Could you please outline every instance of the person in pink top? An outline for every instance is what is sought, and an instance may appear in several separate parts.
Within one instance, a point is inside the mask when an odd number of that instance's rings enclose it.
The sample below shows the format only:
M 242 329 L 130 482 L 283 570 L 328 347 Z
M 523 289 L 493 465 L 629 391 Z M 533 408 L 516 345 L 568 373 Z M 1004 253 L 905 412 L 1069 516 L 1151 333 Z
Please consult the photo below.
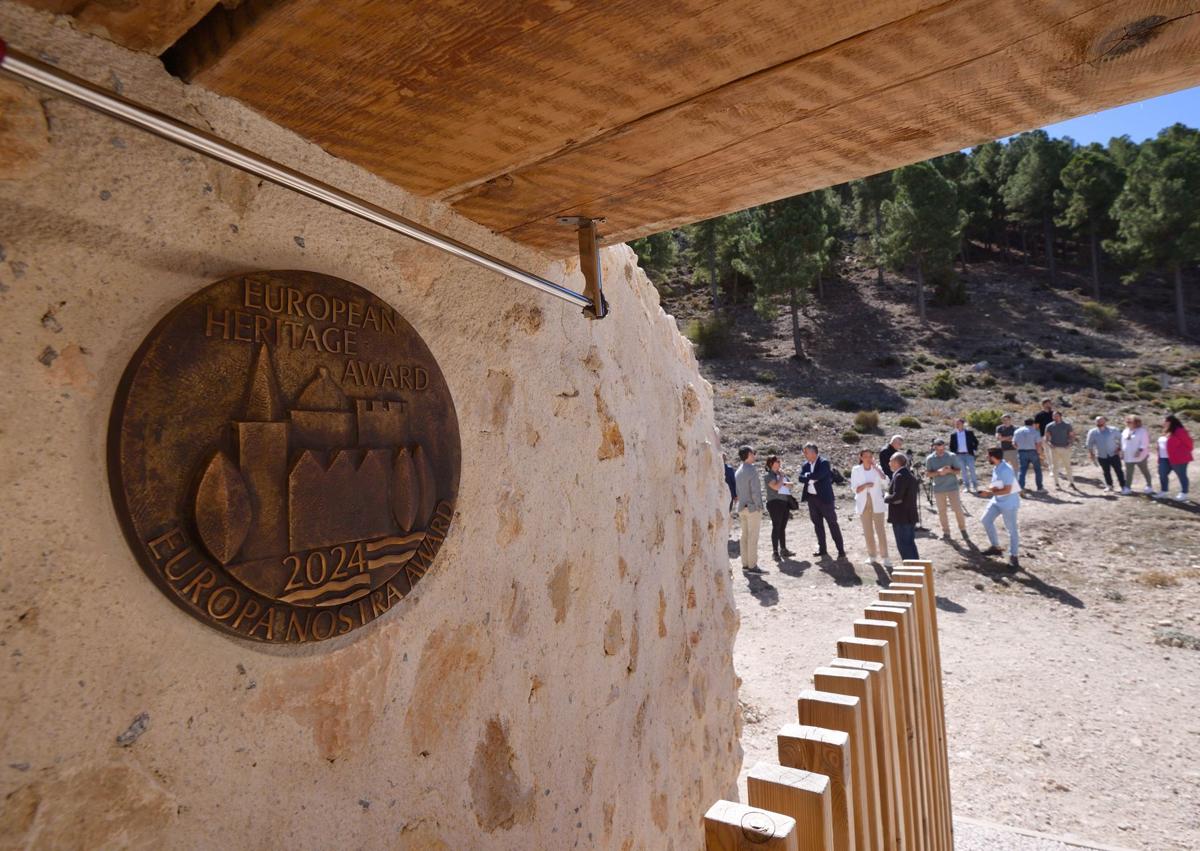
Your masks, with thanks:
M 1170 472 L 1175 472 L 1180 482 L 1180 493 L 1174 498 L 1178 501 L 1188 501 L 1188 483 L 1187 466 L 1192 459 L 1194 447 L 1193 440 L 1179 419 L 1173 415 L 1166 415 L 1163 421 L 1163 431 L 1157 442 L 1158 446 L 1159 473 L 1161 489 L 1158 496 L 1166 498 L 1169 487 Z

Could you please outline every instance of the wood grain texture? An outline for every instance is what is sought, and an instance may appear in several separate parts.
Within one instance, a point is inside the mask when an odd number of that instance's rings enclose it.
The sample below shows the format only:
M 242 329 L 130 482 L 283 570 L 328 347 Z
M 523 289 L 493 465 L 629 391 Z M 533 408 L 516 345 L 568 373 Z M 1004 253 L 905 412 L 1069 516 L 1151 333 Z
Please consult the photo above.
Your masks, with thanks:
M 895 579 L 914 578 L 913 582 L 895 581 L 885 590 L 880 592 L 881 601 L 911 601 L 917 614 L 920 651 L 924 668 L 923 680 L 928 689 L 931 714 L 931 736 L 934 762 L 933 769 L 938 797 L 938 823 L 940 827 L 942 845 L 952 849 L 952 816 L 946 747 L 943 697 L 941 691 L 941 673 L 934 654 L 935 629 L 930 612 L 936 606 L 927 591 L 923 575 L 918 576 L 909 571 L 909 577 L 903 575 Z
M 833 851 L 833 827 L 830 779 L 824 775 L 809 771 L 759 761 L 747 774 L 747 798 L 750 806 L 789 816 L 795 820 L 798 851 Z
M 231 39 L 214 36 L 220 29 L 198 27 L 179 41 L 194 81 L 243 101 L 291 130 L 413 192 L 447 199 L 465 216 L 558 257 L 576 253 L 575 234 L 555 222 L 559 215 L 605 216 L 607 241 L 622 240 L 861 176 L 1036 126 L 1200 83 L 1200 0 L 871 0 L 832 8 L 815 0 L 609 0 L 523 0 L 503 4 L 480 0 L 345 0 L 246 0 L 254 19 Z M 1137 39 L 1122 38 L 1128 27 L 1148 20 Z M 189 0 L 160 0 L 151 6 L 183 5 Z
M 854 636 L 861 641 L 880 641 L 887 646 L 887 656 L 874 656 L 874 650 L 868 645 L 847 642 L 844 648 L 839 644 L 839 652 L 847 652 L 854 658 L 869 658 L 879 661 L 885 658 L 893 690 L 894 706 L 898 729 L 897 739 L 901 768 L 905 828 L 910 848 L 925 848 L 923 799 L 920 793 L 921 778 L 916 728 L 911 702 L 911 693 L 907 686 L 905 669 L 901 663 L 904 652 L 899 626 L 891 621 L 870 617 L 853 621 Z
M 776 84 L 773 73 L 753 82 L 765 88 L 735 95 L 736 101 L 779 100 L 775 116 L 726 128 L 698 104 L 689 104 L 690 121 L 648 117 L 653 126 L 624 128 L 618 136 L 509 173 L 454 205 L 462 213 L 518 240 L 556 254 L 569 253 L 570 243 L 552 224 L 558 214 L 604 215 L 608 239 L 620 241 L 866 175 L 1077 115 L 1196 85 L 1200 80 L 1200 31 L 1197 0 L 1043 2 L 1039 0 L 978 0 L 947 4 L 797 60 L 798 68 L 786 68 L 787 80 Z M 1118 56 L 1096 52 L 1114 30 L 1156 14 L 1166 21 L 1140 46 Z M 546 209 L 542 218 L 521 223 L 522 210 Z
M 855 846 L 858 850 L 873 848 L 869 826 L 870 812 L 866 764 L 863 707 L 858 698 L 806 688 L 797 697 L 799 724 L 843 731 L 849 736 L 850 761 L 850 775 L 847 781 L 847 812 L 853 831 Z
M 853 794 L 849 785 L 851 781 L 851 763 L 850 738 L 847 733 L 831 729 L 798 724 L 785 724 L 777 735 L 778 758 L 781 766 L 802 769 L 829 777 L 833 842 L 832 848 L 836 851 L 856 851 L 853 823 Z
M 903 650 L 897 655 L 913 732 L 915 761 L 917 768 L 917 795 L 920 807 L 919 836 L 927 848 L 940 848 L 936 822 L 936 808 L 933 791 L 932 754 L 930 739 L 930 715 L 922 685 L 922 673 L 916 636 L 915 619 L 908 604 L 899 603 L 889 604 L 880 602 L 866 607 L 865 614 L 868 618 L 890 621 L 898 627 L 897 646 Z
M 58 14 L 71 15 L 81 29 L 101 35 L 129 49 L 157 54 L 162 53 L 210 10 L 218 0 L 86 0 L 23 0 L 27 5 Z
M 276 6 L 255 28 L 195 72 L 193 80 L 241 100 L 331 151 L 421 194 L 442 195 L 534 163 L 652 113 L 684 103 L 704 93 L 933 5 L 935 0 L 868 0 L 829 15 L 818 0 L 666 0 L 652 4 L 637 0 L 517 0 L 500 4 L 489 0 L 342 0 L 296 0 Z
M 704 816 L 705 851 L 798 851 L 795 820 L 790 817 L 737 803 L 722 800 L 713 804 Z
M 825 666 L 814 669 L 813 680 L 815 689 L 857 698 L 861 706 L 863 741 L 862 752 L 865 771 L 863 779 L 863 793 L 865 809 L 859 816 L 866 822 L 866 832 L 871 848 L 879 849 L 885 846 L 881 796 L 880 766 L 876 750 L 876 707 L 873 693 L 869 683 L 869 674 L 864 671 Z
M 857 659 L 839 657 L 830 661 L 830 667 L 854 670 L 866 673 L 874 724 L 874 755 L 877 768 L 881 809 L 882 847 L 888 851 L 897 851 L 905 847 L 903 826 L 900 820 L 900 781 L 896 726 L 889 679 L 882 663 Z M 839 641 L 839 654 L 842 642 L 855 640 L 846 638 Z
M 915 643 L 916 669 L 926 711 L 928 734 L 926 744 L 929 762 L 930 794 L 933 807 L 932 818 L 938 848 L 950 849 L 950 814 L 948 808 L 948 792 L 943 771 L 942 753 L 944 746 L 940 722 L 941 711 L 937 696 L 928 618 L 923 602 L 916 591 L 898 588 L 898 583 L 893 583 L 888 587 L 879 591 L 880 602 L 887 605 L 904 604 L 912 616 L 914 623 L 913 635 Z
M 932 562 L 919 560 L 906 560 L 901 567 L 892 572 L 897 589 L 905 582 L 922 586 L 922 601 L 928 615 L 929 629 L 932 637 L 933 665 L 933 681 L 936 691 L 938 709 L 939 735 L 943 744 L 940 755 L 943 761 L 943 772 L 946 785 L 946 811 L 952 816 L 953 810 L 948 760 L 948 739 L 946 732 L 943 674 L 940 647 L 935 573 Z M 951 844 L 953 844 L 953 820 L 951 816 Z

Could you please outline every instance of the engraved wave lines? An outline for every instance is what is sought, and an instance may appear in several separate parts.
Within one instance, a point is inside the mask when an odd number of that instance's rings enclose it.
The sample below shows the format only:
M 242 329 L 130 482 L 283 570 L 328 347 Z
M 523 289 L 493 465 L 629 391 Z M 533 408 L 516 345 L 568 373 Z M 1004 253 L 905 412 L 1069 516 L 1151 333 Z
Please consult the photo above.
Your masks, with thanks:
M 319 604 L 314 602 L 319 599 L 322 606 L 337 604 L 355 599 L 369 592 L 371 579 L 369 573 L 361 573 L 344 580 L 328 582 L 318 588 L 298 590 L 279 598 L 283 602 L 298 604 L 306 603 L 312 605 Z M 346 590 L 353 589 L 353 593 L 328 600 L 322 598 L 329 593 Z
M 383 538 L 367 543 L 366 548 L 368 555 L 373 556 L 386 549 L 393 547 L 419 543 L 425 536 L 424 531 L 412 534 Z
M 400 566 L 410 561 L 416 552 L 415 549 L 405 553 L 388 555 L 376 559 L 368 560 L 368 570 L 377 570 L 389 567 Z

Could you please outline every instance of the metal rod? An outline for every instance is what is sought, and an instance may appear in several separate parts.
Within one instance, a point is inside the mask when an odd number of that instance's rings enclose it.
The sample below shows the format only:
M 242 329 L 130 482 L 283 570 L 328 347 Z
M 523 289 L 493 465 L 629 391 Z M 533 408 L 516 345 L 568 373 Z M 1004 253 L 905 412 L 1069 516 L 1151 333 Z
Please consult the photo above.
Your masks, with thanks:
M 592 308 L 593 300 L 587 296 L 501 260 L 348 193 L 158 112 L 111 93 L 91 83 L 45 64 L 10 48 L 0 39 L 0 72 L 67 98 L 174 143 L 426 244 L 582 307 Z

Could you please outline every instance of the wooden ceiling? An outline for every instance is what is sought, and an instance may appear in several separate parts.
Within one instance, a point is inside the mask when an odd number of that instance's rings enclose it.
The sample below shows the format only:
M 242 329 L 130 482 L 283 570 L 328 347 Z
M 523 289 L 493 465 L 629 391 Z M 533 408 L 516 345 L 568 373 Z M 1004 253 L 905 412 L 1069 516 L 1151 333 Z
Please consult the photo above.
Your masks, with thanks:
M 604 216 L 607 241 L 623 240 L 862 176 L 1084 113 L 1200 84 L 1200 0 L 855 0 L 423 0 L 147 0 L 30 0 L 75 14 L 130 46 L 162 53 L 170 69 L 193 82 L 236 98 L 330 151 L 414 192 L 447 200 L 464 216 L 559 257 L 575 252 L 575 235 L 556 221 L 559 215 Z M 103 11 L 122 10 L 127 32 L 103 22 Z M 130 28 L 131 5 L 141 12 L 142 25 Z

